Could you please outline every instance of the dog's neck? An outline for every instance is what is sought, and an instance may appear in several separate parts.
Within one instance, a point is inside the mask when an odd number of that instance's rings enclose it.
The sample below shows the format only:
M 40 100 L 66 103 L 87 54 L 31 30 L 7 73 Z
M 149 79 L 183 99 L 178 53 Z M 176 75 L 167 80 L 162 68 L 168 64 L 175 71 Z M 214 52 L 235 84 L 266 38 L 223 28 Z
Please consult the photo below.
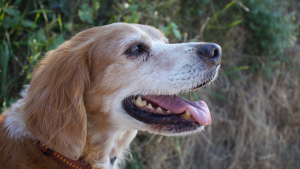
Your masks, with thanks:
M 130 143 L 137 134 L 137 130 L 123 130 L 123 131 L 116 129 L 112 128 L 111 130 L 95 131 L 97 130 L 88 130 L 88 134 L 87 138 L 86 145 L 83 152 L 83 157 L 87 163 L 91 164 L 95 168 L 111 168 L 111 159 L 116 158 L 113 168 L 118 168 L 117 166 L 124 164 L 124 155 L 125 157 L 127 152 L 129 154 L 128 147 Z M 92 127 L 93 129 L 98 127 Z
M 83 158 L 89 163 L 96 168 L 109 168 L 108 165 L 110 165 L 110 159 L 117 158 L 114 164 L 114 168 L 118 168 L 117 166 L 124 163 L 124 157 L 129 153 L 128 149 L 129 145 L 136 135 L 138 130 L 132 130 L 121 127 L 119 123 L 120 117 L 117 119 L 112 117 L 113 112 L 117 111 L 121 111 L 121 109 L 111 108 L 105 107 L 105 103 L 99 103 L 98 106 L 86 104 L 88 117 L 87 115 L 87 119 L 88 122 L 87 127 L 87 137 L 86 144 L 83 151 Z M 100 94 L 96 94 L 97 98 L 94 100 L 100 100 L 106 97 Z M 113 102 L 111 98 L 106 98 L 106 100 L 110 100 L 110 102 Z M 86 98 L 96 98 L 91 96 L 86 96 Z

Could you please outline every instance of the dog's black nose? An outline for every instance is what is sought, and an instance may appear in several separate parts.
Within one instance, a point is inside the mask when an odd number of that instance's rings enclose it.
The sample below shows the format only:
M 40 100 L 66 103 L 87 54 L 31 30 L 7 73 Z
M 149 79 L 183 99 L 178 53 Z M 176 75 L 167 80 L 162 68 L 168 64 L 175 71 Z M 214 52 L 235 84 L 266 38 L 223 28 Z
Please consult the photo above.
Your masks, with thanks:
M 222 53 L 221 48 L 218 44 L 212 43 L 208 43 L 200 46 L 200 47 L 197 51 L 198 56 L 202 59 L 211 63 L 213 66 L 218 65 L 221 63 L 221 59 Z

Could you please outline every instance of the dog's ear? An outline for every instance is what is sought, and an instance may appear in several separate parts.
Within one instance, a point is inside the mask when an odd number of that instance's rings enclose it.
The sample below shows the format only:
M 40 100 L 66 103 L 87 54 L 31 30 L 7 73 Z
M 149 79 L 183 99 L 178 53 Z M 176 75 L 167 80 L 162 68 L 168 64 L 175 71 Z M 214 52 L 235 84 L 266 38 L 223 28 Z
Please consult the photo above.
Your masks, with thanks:
M 86 142 L 87 128 L 87 116 L 84 103 L 84 93 L 90 81 L 89 72 L 89 51 L 88 51 L 92 43 L 84 40 L 83 37 L 73 38 L 60 46 L 55 50 L 50 52 L 46 58 L 42 61 L 31 82 L 28 94 L 25 99 L 25 104 L 23 108 L 25 113 L 25 123 L 27 128 L 33 135 L 35 137 L 52 149 L 72 159 L 78 159 L 82 152 Z

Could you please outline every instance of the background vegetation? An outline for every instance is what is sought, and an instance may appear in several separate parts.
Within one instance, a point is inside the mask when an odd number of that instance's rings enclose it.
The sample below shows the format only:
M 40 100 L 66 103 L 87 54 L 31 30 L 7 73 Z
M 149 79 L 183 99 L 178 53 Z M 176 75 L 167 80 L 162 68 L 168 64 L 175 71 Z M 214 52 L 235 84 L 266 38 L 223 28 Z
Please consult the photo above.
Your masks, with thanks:
M 201 99 L 206 101 L 212 113 L 212 123 L 203 133 L 186 137 L 165 137 L 141 132 L 132 144 L 133 156 L 132 162 L 125 167 L 130 168 L 143 169 L 152 168 L 204 168 L 300 168 L 300 106 L 299 102 L 300 88 L 300 49 L 297 37 L 299 32 L 300 2 L 296 0 L 169 0 L 162 1 L 156 0 L 127 1 L 123 0 L 70 0 L 66 1 L 56 0 L 0 0 L 0 80 L 1 92 L 0 99 L 0 109 L 5 110 L 18 98 L 23 85 L 29 83 L 36 63 L 44 56 L 45 52 L 54 48 L 80 31 L 95 26 L 99 26 L 115 22 L 126 22 L 152 25 L 161 29 L 172 42 L 210 41 L 220 44 L 223 50 L 222 71 L 217 82 L 213 88 L 207 88 L 197 92 L 187 93 L 184 97 L 191 99 Z

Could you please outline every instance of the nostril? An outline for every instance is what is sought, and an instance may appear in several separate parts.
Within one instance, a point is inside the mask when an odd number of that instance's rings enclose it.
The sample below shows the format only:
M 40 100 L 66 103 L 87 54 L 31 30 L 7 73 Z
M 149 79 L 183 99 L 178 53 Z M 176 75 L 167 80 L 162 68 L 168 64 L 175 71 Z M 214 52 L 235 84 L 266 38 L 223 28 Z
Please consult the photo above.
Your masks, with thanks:
M 215 50 L 214 48 L 214 53 L 213 57 L 218 57 L 219 55 L 219 49 L 217 47 Z

